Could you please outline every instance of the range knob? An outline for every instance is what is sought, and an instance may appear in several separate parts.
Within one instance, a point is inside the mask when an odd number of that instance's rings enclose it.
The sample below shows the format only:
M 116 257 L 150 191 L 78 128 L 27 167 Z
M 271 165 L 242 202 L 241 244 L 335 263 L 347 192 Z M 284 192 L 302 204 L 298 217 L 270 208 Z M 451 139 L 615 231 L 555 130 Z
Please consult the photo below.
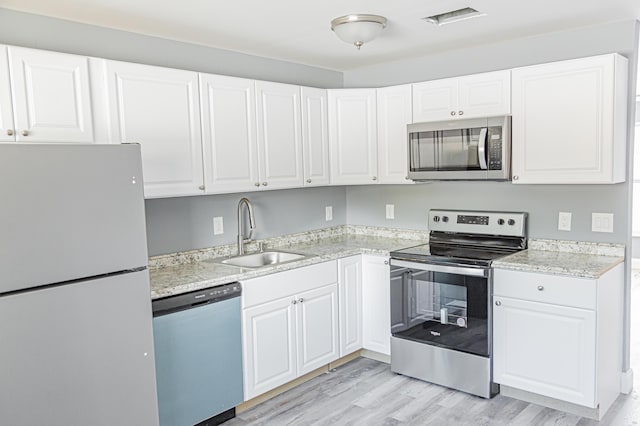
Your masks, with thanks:
M 444 223 L 448 222 L 449 219 L 448 216 L 443 216 L 442 218 L 442 222 L 446 222 Z
M 497 222 L 499 226 L 500 225 L 504 225 L 505 221 L 504 219 L 500 218 L 499 218 Z
M 514 219 L 509 219 L 507 223 L 508 223 L 508 225 L 512 226 L 516 224 L 514 223 L 516 223 Z
M 440 221 L 440 217 L 438 216 L 434 216 L 433 219 L 434 222 L 438 222 Z

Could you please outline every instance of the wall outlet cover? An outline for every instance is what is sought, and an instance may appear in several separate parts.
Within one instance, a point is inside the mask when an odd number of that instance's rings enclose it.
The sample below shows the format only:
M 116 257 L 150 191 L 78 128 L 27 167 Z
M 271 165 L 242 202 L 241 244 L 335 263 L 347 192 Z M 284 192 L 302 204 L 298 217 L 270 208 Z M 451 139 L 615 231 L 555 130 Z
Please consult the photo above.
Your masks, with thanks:
M 614 215 L 611 213 L 592 213 L 592 232 L 602 232 L 613 233 L 613 227 Z
M 332 221 L 333 219 L 333 217 L 332 206 L 326 206 L 325 209 L 325 220 L 328 221 Z
M 558 219 L 558 230 L 565 231 L 571 231 L 571 227 L 572 213 L 570 212 L 559 212 Z
M 224 233 L 223 221 L 223 217 L 214 217 L 213 220 L 214 231 L 214 235 L 219 235 Z
M 386 219 L 394 219 L 395 217 L 395 206 L 392 204 L 386 204 Z

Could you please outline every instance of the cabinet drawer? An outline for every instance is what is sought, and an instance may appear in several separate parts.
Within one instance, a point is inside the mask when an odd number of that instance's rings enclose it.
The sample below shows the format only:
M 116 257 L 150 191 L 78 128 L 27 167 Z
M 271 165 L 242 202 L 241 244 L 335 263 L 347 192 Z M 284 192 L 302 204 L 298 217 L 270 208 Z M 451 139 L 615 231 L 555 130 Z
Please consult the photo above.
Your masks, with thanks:
M 494 295 L 566 306 L 590 309 L 596 309 L 596 280 L 518 271 L 495 269 L 494 274 Z
M 242 281 L 243 291 L 242 297 L 243 303 L 243 308 L 245 308 L 281 298 L 293 295 L 337 282 L 337 261 L 330 261 L 277 273 L 270 274 L 265 276 Z

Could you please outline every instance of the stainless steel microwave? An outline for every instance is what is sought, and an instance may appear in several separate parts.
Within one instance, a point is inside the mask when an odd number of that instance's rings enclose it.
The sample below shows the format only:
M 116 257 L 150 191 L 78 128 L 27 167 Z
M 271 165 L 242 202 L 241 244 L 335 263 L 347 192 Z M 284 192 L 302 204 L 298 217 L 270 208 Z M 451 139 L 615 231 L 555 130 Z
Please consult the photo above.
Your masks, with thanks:
M 510 180 L 511 154 L 511 116 L 412 124 L 408 125 L 408 177 L 414 181 L 437 180 Z

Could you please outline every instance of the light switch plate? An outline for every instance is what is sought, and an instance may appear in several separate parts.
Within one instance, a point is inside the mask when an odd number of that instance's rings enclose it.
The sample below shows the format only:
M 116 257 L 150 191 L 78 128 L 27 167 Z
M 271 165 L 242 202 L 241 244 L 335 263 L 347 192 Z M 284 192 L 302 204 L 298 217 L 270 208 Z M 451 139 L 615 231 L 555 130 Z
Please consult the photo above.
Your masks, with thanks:
M 332 206 L 326 206 L 325 209 L 325 217 L 326 221 L 332 221 L 333 219 Z
M 386 207 L 386 219 L 394 219 L 395 217 L 395 208 L 393 204 L 387 204 Z
M 613 227 L 614 215 L 611 213 L 592 213 L 592 232 L 602 232 L 613 233 Z
M 571 230 L 571 226 L 572 214 L 571 212 L 559 212 L 558 219 L 558 230 L 565 231 L 569 231 Z
M 214 235 L 219 235 L 224 233 L 223 221 L 223 217 L 214 217 L 213 220 L 214 231 Z

